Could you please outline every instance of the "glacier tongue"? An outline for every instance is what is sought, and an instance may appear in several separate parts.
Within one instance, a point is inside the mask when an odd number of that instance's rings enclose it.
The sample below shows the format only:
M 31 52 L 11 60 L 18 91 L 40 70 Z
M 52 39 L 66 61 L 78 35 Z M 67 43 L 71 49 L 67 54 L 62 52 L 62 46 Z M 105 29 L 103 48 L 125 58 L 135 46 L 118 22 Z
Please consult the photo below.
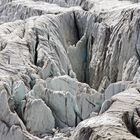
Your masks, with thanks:
M 140 7 L 139 0 L 75 0 L 0 0 L 0 140 L 93 140 L 104 140 L 108 139 L 115 140 L 121 139 L 132 140 L 136 140 L 140 138 L 140 128 L 139 124 L 140 116 L 140 101 L 139 97 L 140 91 L 139 85 L 140 79 L 140 22 Z

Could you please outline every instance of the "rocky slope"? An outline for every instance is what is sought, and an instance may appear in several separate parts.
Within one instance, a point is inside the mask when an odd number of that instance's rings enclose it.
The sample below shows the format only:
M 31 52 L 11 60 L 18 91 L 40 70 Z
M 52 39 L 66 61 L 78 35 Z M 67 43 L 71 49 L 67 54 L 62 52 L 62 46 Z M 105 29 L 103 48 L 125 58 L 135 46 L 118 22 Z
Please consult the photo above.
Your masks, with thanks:
M 139 0 L 71 0 L 1 0 L 0 3 L 0 140 L 110 140 L 136 140 L 140 138 L 140 45 L 140 5 Z

